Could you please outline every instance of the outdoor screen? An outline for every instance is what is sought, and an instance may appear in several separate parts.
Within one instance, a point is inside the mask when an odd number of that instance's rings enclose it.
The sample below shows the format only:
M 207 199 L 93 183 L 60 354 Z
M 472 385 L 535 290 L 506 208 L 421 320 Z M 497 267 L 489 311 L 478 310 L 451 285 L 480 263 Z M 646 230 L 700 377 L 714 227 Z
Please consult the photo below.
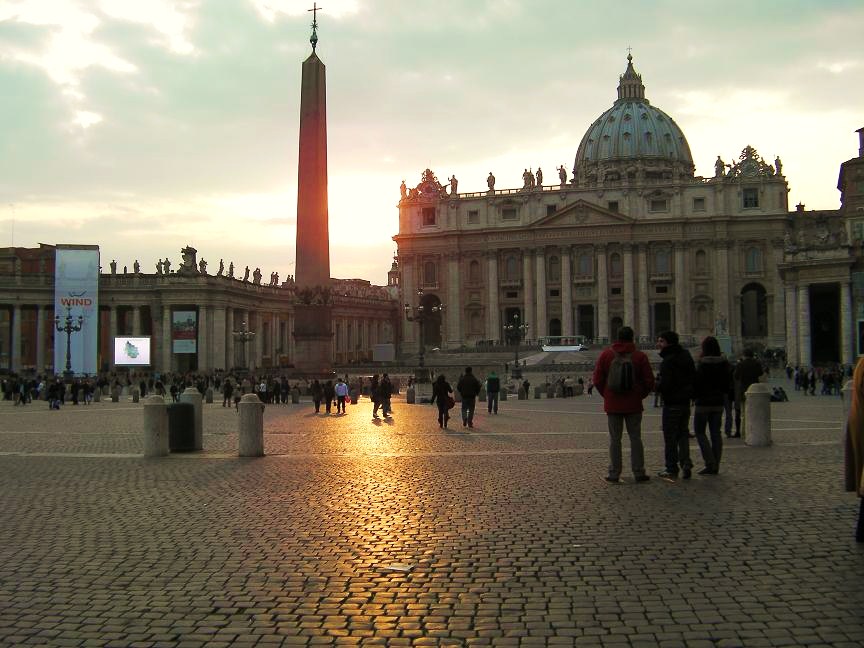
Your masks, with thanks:
M 150 366 L 151 344 L 151 337 L 114 337 L 114 363 L 118 366 Z

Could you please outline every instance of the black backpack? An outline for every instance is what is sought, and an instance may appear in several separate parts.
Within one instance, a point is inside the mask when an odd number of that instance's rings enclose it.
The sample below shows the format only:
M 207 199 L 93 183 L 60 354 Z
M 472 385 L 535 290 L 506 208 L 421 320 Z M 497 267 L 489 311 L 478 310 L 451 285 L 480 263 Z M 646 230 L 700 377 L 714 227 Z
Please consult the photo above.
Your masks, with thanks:
M 632 360 L 632 354 L 614 352 L 615 356 L 610 365 L 607 380 L 607 387 L 617 393 L 625 393 L 631 391 L 634 387 L 635 382 L 634 371 Z

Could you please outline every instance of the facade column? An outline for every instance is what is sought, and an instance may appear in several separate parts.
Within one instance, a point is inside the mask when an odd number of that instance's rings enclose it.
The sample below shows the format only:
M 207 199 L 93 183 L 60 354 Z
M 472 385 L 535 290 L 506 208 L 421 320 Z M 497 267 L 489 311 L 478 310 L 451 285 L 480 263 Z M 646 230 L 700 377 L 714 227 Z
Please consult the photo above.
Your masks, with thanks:
M 212 368 L 211 359 L 212 358 L 211 339 L 209 333 L 209 320 L 208 316 L 209 310 L 205 305 L 199 305 L 198 310 L 198 328 L 197 355 L 198 371 L 208 371 Z
M 715 253 L 716 270 L 713 287 L 715 299 L 715 322 L 721 312 L 727 319 L 727 332 L 734 340 L 740 337 L 740 313 L 733 318 L 733 314 L 730 310 L 730 292 L 729 269 L 729 241 L 723 240 L 717 242 Z
M 683 243 L 677 243 L 674 248 L 674 270 L 675 274 L 674 278 L 675 292 L 675 319 L 674 326 L 677 333 L 682 336 L 690 333 L 689 316 L 689 302 L 687 286 L 687 279 L 685 273 L 685 249 Z
M 114 341 L 118 334 L 118 313 L 117 306 L 113 305 L 109 307 L 109 366 L 111 371 L 115 370 L 114 346 Z
M 502 337 L 500 322 L 498 263 L 498 256 L 497 252 L 490 252 L 487 256 L 488 296 L 487 339 L 498 340 Z
M 36 365 L 37 373 L 42 373 L 45 369 L 45 352 L 46 348 L 45 331 L 45 307 L 37 304 L 36 309 Z
M 399 304 L 400 308 L 406 304 L 413 310 L 416 298 L 416 288 L 414 278 L 414 258 L 410 256 L 401 257 L 401 254 L 399 258 L 401 273 L 401 295 L 403 300 L 403 304 Z M 404 321 L 402 324 L 403 353 L 419 352 L 419 345 L 418 343 L 419 331 L 414 330 L 419 327 L 414 323 Z M 404 312 L 399 314 L 404 320 Z
M 853 349 L 852 296 L 851 287 L 848 281 L 841 282 L 840 309 L 841 339 L 841 362 L 845 365 L 853 365 L 857 350 Z
M 798 286 L 798 313 L 799 335 L 798 339 L 799 357 L 800 363 L 803 368 L 809 368 L 811 364 L 811 347 L 809 285 L 804 284 Z
M 11 368 L 14 373 L 20 373 L 22 368 L 22 306 L 16 303 L 13 307 L 12 333 L 10 358 L 11 360 Z
M 609 342 L 610 335 L 607 266 L 606 245 L 599 245 L 596 247 L 597 275 L 597 311 L 598 325 L 597 329 L 599 334 L 601 344 L 605 344 Z
M 141 335 L 141 310 L 140 306 L 132 306 L 132 335 L 137 337 Z
M 545 248 L 539 248 L 535 251 L 536 293 L 536 334 L 537 338 L 548 336 L 547 296 L 546 277 L 546 254 Z
M 631 327 L 635 327 L 635 306 L 634 283 L 633 245 L 626 242 L 623 246 L 623 277 L 624 325 Z
M 231 366 L 225 362 L 226 332 L 226 309 L 223 307 L 216 307 L 213 311 L 213 333 L 211 345 L 212 349 L 211 357 L 213 369 L 226 369 Z
M 649 298 L 649 284 L 648 280 L 649 276 L 647 257 L 648 251 L 646 245 L 639 245 L 637 256 L 638 270 L 639 292 L 639 302 L 638 311 L 639 315 L 638 330 L 638 339 L 647 340 L 651 338 L 649 310 L 650 301 Z
M 769 333 L 772 345 L 776 347 L 785 347 L 785 315 L 786 311 L 785 302 L 785 292 L 783 289 L 783 279 L 780 272 L 780 267 L 784 260 L 784 251 L 782 245 L 776 245 L 773 249 L 773 257 L 772 282 L 775 287 L 773 298 L 773 311 L 771 314 L 771 319 Z
M 462 342 L 462 327 L 463 307 L 461 299 L 460 270 L 460 262 L 458 253 L 451 253 L 447 258 L 447 265 L 448 285 L 447 292 L 448 302 L 445 306 L 446 318 L 448 322 L 445 341 L 446 348 L 458 348 Z
M 521 322 L 527 326 L 525 337 L 530 339 L 534 339 L 538 336 L 536 322 L 534 319 L 534 283 L 532 277 L 532 259 L 533 251 L 529 249 L 523 249 L 523 275 L 522 280 L 524 292 L 524 305 Z
M 235 325 L 235 310 L 231 307 L 227 307 L 226 310 L 226 370 L 237 366 L 235 351 L 235 338 L 233 333 L 236 330 Z
M 561 265 L 561 288 L 562 310 L 562 335 L 569 336 L 576 334 L 573 322 L 572 288 L 573 284 L 571 262 L 571 250 L 569 246 L 562 246 L 560 251 Z
M 797 292 L 794 284 L 790 283 L 785 286 L 786 297 L 785 302 L 786 338 L 787 358 L 790 364 L 796 365 L 800 363 L 798 341 L 797 297 Z
M 172 371 L 172 347 L 171 324 L 172 310 L 170 305 L 163 304 L 162 309 L 162 372 L 168 372 Z

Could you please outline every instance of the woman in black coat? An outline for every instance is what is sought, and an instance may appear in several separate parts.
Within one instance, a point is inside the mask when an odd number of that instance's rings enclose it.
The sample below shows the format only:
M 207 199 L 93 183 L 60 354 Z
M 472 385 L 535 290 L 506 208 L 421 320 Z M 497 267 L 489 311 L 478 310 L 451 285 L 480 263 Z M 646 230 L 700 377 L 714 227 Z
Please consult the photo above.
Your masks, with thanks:
M 449 419 L 449 400 L 453 390 L 443 374 L 439 374 L 436 380 L 433 384 L 432 402 L 437 403 L 438 409 L 438 422 L 440 428 L 447 428 L 447 424 Z
M 723 355 L 716 337 L 708 336 L 702 341 L 700 358 L 696 368 L 694 383 L 694 431 L 706 467 L 698 473 L 702 475 L 718 475 L 723 445 L 721 430 L 721 420 L 724 407 L 724 401 L 728 394 L 731 380 L 731 365 Z M 706 426 L 711 437 L 706 435 Z

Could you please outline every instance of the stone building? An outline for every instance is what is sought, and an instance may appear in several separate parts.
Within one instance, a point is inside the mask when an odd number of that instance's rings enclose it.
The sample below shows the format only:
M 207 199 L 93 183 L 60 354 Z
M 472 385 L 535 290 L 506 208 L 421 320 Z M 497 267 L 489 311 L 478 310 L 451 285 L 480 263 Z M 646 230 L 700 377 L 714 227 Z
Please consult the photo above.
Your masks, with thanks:
M 749 344 L 785 348 L 792 363 L 851 361 L 862 347 L 853 343 L 852 330 L 863 317 L 864 301 L 852 303 L 852 274 L 861 257 L 859 237 L 850 245 L 850 210 L 861 204 L 861 156 L 844 164 L 840 182 L 844 196 L 841 210 L 826 212 L 788 211 L 788 187 L 780 158 L 767 163 L 752 146 L 745 146 L 738 159 L 725 162 L 718 156 L 713 177 L 697 177 L 687 138 L 672 118 L 646 98 L 644 85 L 629 56 L 626 70 L 619 80 L 617 101 L 589 126 L 578 147 L 572 172 L 559 166 L 554 184 L 543 184 L 541 170 L 525 169 L 523 187 L 499 190 L 490 171 L 485 192 L 459 193 L 455 175 L 445 187 L 428 168 L 413 189 L 402 183 L 397 241 L 402 303 L 414 305 L 419 297 L 428 309 L 444 303 L 445 309 L 424 326 L 424 345 L 447 348 L 504 342 L 515 323 L 528 325 L 527 339 L 577 335 L 605 344 L 622 325 L 632 325 L 643 343 L 669 328 L 696 339 L 712 333 L 727 334 L 735 352 Z M 404 327 L 404 351 L 418 350 L 419 328 Z
M 230 276 L 222 269 L 211 275 L 196 259 L 196 250 L 184 248 L 184 260 L 166 273 L 161 261 L 157 273 L 118 271 L 115 264 L 98 276 L 99 321 L 97 366 L 102 370 L 114 369 L 112 340 L 119 335 L 151 336 L 152 346 L 152 371 L 206 371 L 244 366 L 254 370 L 271 368 L 291 374 L 297 356 L 294 337 L 294 312 L 297 300 L 293 277 L 279 283 L 276 275 L 262 281 L 260 269 L 248 277 Z M 53 367 L 55 333 L 54 290 L 55 245 L 42 245 L 38 248 L 0 248 L 0 370 L 59 373 L 63 367 Z M 394 332 L 399 324 L 397 306 L 387 289 L 363 280 L 331 279 L 329 301 L 332 306 L 332 328 L 331 359 L 335 364 L 348 365 L 371 360 L 374 345 L 395 342 Z M 196 353 L 174 353 L 171 345 L 172 312 L 195 312 Z M 235 334 L 247 329 L 257 334 L 244 344 Z

